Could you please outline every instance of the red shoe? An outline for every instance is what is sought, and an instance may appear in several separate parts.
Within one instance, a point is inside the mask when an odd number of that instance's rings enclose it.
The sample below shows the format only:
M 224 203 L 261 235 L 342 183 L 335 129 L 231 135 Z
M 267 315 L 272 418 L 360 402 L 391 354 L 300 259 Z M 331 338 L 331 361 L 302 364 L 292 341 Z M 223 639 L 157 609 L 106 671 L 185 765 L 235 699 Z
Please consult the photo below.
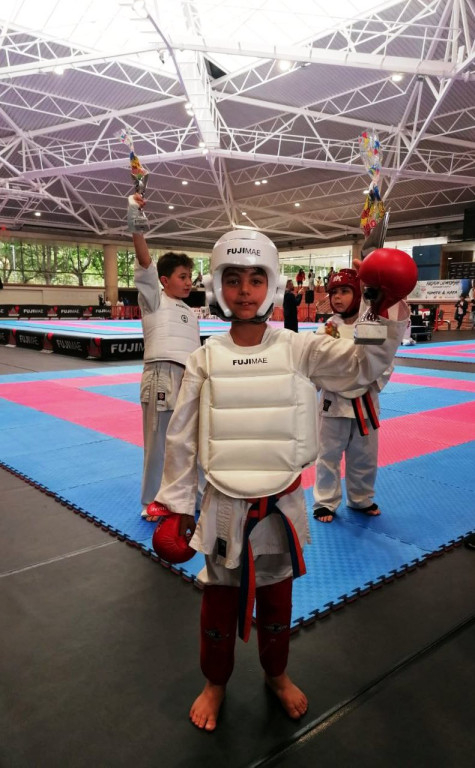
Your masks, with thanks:
M 147 521 L 152 522 L 157 522 L 161 516 L 162 518 L 166 513 L 168 516 L 169 512 L 168 509 L 164 506 L 153 500 L 146 508 L 141 511 L 141 517 Z

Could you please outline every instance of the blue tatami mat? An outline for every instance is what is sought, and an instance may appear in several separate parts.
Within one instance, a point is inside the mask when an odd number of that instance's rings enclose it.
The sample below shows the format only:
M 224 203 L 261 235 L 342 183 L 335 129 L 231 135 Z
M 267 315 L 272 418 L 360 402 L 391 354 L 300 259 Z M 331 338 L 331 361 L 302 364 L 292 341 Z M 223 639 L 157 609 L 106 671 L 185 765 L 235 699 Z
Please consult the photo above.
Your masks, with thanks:
M 114 367 L 103 367 L 105 366 L 83 369 L 79 369 L 63 371 L 33 372 L 22 374 L 6 374 L 0 376 L 0 384 L 24 383 L 36 381 L 42 381 L 67 379 L 86 378 L 90 377 L 92 379 L 102 376 L 141 373 L 143 369 L 143 365 L 136 365 L 124 366 L 114 365 Z
M 140 384 L 138 381 L 137 383 L 121 384 L 105 386 L 87 386 L 83 388 L 90 392 L 138 404 L 140 404 Z
M 306 494 L 312 543 L 304 549 L 308 573 L 295 583 L 292 625 L 297 627 L 324 613 L 330 604 L 337 605 L 367 590 L 369 584 L 379 583 L 412 568 L 431 554 L 440 551 L 475 529 L 475 441 L 441 449 L 434 444 L 429 446 L 427 455 L 393 463 L 379 469 L 375 496 L 384 514 L 375 518 L 352 512 L 342 505 L 332 525 L 319 524 L 312 518 L 312 489 L 306 489 Z M 152 555 L 151 539 L 155 525 L 140 518 L 140 490 L 143 454 L 140 446 L 6 400 L 0 397 L 0 463 L 56 496 L 64 505 L 92 519 L 99 525 Z M 475 401 L 475 393 L 391 381 L 380 397 L 384 418 L 406 413 L 404 440 L 411 440 L 411 414 L 432 410 L 443 422 L 441 409 L 458 404 L 463 421 L 463 404 Z M 103 406 L 111 417 L 111 426 L 117 427 L 117 402 L 138 403 L 140 384 L 114 383 L 114 374 L 140 372 L 141 365 L 58 373 L 0 377 L 0 383 L 88 378 L 77 384 L 91 395 L 103 396 Z M 187 563 L 171 568 L 188 580 L 193 581 L 203 566 L 203 556 L 197 555 Z M 94 385 L 94 377 L 105 375 L 109 378 Z M 424 375 L 440 377 L 441 372 L 424 371 Z M 63 387 L 66 399 L 74 383 Z M 471 374 L 462 374 L 460 378 L 473 381 Z M 107 430 L 103 420 L 101 429 Z
M 352 523 L 367 531 L 390 537 L 400 542 L 415 544 L 428 554 L 440 550 L 445 546 L 475 531 L 475 494 L 464 486 L 450 485 L 450 473 L 444 470 L 457 458 L 453 453 L 454 447 L 430 455 L 441 472 L 439 481 L 434 473 L 430 479 L 417 474 L 417 463 L 420 459 L 412 459 L 390 467 L 385 467 L 378 470 L 375 499 L 382 510 L 382 515 L 374 517 L 355 512 L 342 505 L 338 511 L 338 515 L 343 521 Z M 461 451 L 466 450 L 467 446 L 460 446 Z
M 89 443 L 104 442 L 110 443 L 109 447 L 112 455 L 118 442 L 108 436 L 21 405 L 0 400 L 0 421 L 1 425 L 0 460 L 6 464 L 15 459 L 15 469 L 25 474 L 35 471 L 38 475 L 47 470 L 48 462 L 43 461 L 43 456 L 52 450 L 59 451 L 75 446 L 78 451 L 74 472 L 88 475 L 91 468 L 91 456 Z M 53 474 L 56 470 L 54 465 L 49 469 Z M 85 461 L 87 468 L 84 472 Z
M 404 572 L 416 562 L 422 562 L 426 554 L 418 545 L 403 542 L 370 530 L 365 530 L 356 525 L 349 524 L 337 516 L 331 525 L 317 522 L 309 513 L 312 544 L 305 548 L 305 560 L 308 573 L 294 582 L 292 623 L 307 622 L 309 618 L 323 612 L 332 604 L 336 605 L 362 592 L 371 584 L 375 584 L 397 572 Z M 306 494 L 308 508 L 311 509 L 312 495 L 309 489 Z
M 139 447 L 105 438 L 81 444 L 43 449 L 34 455 L 30 452 L 15 455 L 12 460 L 17 471 L 29 477 L 55 493 L 64 496 L 70 489 L 80 485 L 85 485 L 100 479 L 106 480 L 115 496 L 113 487 L 115 480 L 126 475 L 136 491 L 140 486 L 142 463 L 142 452 Z M 89 464 L 86 472 L 81 471 L 82 463 L 81 456 L 87 451 Z M 118 498 L 115 504 L 121 504 Z M 100 437 L 97 432 L 95 437 Z
M 404 389 L 396 390 L 397 384 L 395 384 L 393 389 L 388 391 L 384 390 L 381 394 L 381 405 L 385 410 L 398 411 L 408 414 L 414 414 L 424 411 L 428 411 L 468 402 L 472 402 L 475 398 L 475 393 L 458 390 L 446 390 L 434 388 L 417 386 L 407 390 L 406 385 L 401 385 Z

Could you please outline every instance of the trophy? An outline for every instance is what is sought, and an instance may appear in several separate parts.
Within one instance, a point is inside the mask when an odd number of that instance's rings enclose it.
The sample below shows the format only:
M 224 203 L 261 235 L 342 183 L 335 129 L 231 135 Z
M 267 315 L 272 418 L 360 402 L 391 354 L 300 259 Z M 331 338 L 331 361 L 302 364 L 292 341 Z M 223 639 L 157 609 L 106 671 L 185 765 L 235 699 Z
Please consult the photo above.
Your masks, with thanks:
M 132 139 L 129 133 L 124 128 L 120 134 L 120 139 L 129 149 L 129 155 L 131 175 L 134 184 L 135 192 L 143 196 L 146 189 L 148 177 L 148 171 L 143 168 L 139 159 L 135 153 Z M 128 199 L 127 224 L 130 232 L 135 232 L 142 233 L 148 229 L 148 222 L 144 211 L 131 195 Z
M 381 198 L 378 186 L 381 168 L 381 156 L 379 140 L 375 131 L 363 131 L 358 140 L 361 157 L 372 180 L 370 185 L 361 218 L 361 227 L 366 237 L 361 250 L 362 260 L 375 250 L 383 247 L 389 220 L 389 212 L 385 211 L 384 203 Z M 382 344 L 387 336 L 387 328 L 380 323 L 374 310 L 369 306 L 357 323 L 354 334 L 354 340 L 356 344 Z M 376 288 L 365 286 L 363 290 L 363 298 L 368 305 L 377 301 L 379 292 Z

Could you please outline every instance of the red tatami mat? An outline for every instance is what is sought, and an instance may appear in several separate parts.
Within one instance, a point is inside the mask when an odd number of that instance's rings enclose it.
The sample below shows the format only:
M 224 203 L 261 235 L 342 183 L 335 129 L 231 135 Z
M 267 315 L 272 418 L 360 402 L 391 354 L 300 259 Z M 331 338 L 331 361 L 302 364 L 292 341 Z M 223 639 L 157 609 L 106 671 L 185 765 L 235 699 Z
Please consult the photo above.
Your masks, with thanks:
M 60 385 L 54 381 L 39 381 L 24 383 L 0 384 L 0 396 L 12 402 L 23 405 L 107 435 L 139 446 L 143 446 L 142 431 L 142 413 L 140 404 L 136 404 L 75 388 L 69 386 L 66 395 L 62 380 Z
M 433 388 L 456 390 L 462 391 L 475 392 L 475 381 L 437 377 L 438 376 L 429 376 L 414 374 L 399 373 L 395 370 L 391 376 L 391 382 L 411 384 L 417 386 L 429 386 Z
M 469 442 L 475 440 L 475 402 L 461 404 L 415 414 L 410 414 L 381 421 L 379 440 L 378 467 L 380 467 L 435 452 L 439 450 Z M 313 466 L 302 472 L 302 482 L 304 489 L 312 486 L 315 479 L 315 470 Z M 344 477 L 344 458 L 342 464 L 342 477 Z

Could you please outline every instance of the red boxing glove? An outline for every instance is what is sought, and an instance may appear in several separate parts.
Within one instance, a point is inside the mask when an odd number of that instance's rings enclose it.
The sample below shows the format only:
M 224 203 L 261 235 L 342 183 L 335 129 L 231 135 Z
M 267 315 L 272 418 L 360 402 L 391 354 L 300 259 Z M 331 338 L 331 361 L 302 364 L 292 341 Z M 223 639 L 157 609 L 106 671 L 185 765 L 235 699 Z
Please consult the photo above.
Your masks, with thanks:
M 191 559 L 197 553 L 188 545 L 191 538 L 191 533 L 187 532 L 184 536 L 179 534 L 182 515 L 171 512 L 166 506 L 157 504 L 160 508 L 160 518 L 154 531 L 152 539 L 152 545 L 154 550 L 160 558 L 172 564 L 176 564 L 185 562 Z
M 418 273 L 417 267 L 413 259 L 405 252 L 397 249 L 381 248 L 375 250 L 368 255 L 361 264 L 358 275 L 363 284 L 363 297 L 370 302 L 372 308 L 375 313 L 381 315 L 390 307 L 397 303 L 411 293 L 417 283 Z

